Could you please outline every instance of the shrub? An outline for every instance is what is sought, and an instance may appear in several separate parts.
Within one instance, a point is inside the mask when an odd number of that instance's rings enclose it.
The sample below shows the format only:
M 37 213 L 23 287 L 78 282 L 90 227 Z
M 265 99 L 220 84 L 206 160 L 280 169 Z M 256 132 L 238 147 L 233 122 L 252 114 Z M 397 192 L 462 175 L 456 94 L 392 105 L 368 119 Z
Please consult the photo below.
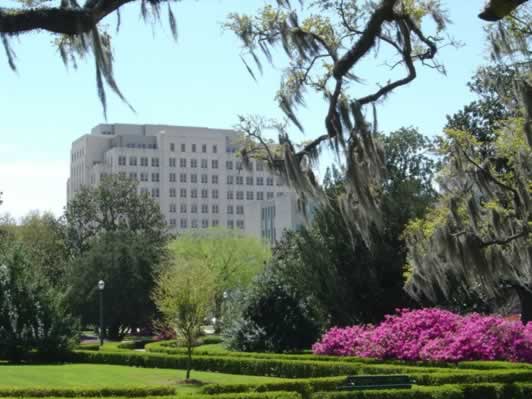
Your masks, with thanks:
M 532 362 L 532 322 L 525 326 L 516 321 L 509 321 L 500 317 L 475 314 L 461 316 L 441 309 L 424 309 L 420 310 L 400 310 L 396 315 L 388 316 L 379 326 L 356 326 L 345 328 L 331 328 L 313 348 L 315 354 L 360 356 L 384 359 L 419 360 L 454 362 L 465 360 L 502 360 Z
M 0 387 L 0 397 L 89 397 L 111 397 L 115 396 L 128 397 L 134 397 L 159 396 L 175 395 L 175 388 L 170 386 L 147 386 L 133 387 L 98 387 L 50 388 L 37 387 L 21 388 L 12 388 Z

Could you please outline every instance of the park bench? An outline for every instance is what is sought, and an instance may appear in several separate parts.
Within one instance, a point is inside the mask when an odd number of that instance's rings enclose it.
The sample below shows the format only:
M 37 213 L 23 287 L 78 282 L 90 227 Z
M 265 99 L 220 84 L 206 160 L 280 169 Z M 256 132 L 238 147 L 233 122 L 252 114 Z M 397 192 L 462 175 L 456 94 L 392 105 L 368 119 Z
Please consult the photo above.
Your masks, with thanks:
M 337 386 L 337 390 L 354 390 L 377 389 L 407 388 L 410 388 L 414 382 L 409 376 L 405 375 L 362 375 L 358 376 L 348 376 L 342 385 Z

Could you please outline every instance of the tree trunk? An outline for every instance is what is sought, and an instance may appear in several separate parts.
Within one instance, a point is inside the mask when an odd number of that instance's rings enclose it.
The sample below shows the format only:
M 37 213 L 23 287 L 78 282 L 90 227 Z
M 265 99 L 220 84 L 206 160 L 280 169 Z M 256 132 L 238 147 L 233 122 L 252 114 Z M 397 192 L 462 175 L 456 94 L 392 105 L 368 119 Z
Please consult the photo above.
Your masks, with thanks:
M 187 338 L 187 362 L 186 379 L 187 381 L 190 379 L 190 375 L 192 363 L 192 339 L 188 337 Z
M 528 322 L 532 322 L 532 292 L 522 287 L 517 287 L 516 290 L 520 301 L 521 307 L 521 319 L 522 323 L 526 325 Z

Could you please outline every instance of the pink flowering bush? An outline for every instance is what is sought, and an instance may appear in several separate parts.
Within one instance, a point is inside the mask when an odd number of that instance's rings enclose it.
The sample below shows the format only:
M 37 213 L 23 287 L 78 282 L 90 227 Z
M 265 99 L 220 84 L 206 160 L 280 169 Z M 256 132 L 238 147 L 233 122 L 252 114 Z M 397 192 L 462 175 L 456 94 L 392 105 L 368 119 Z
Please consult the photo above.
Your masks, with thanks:
M 440 309 L 433 308 L 417 310 L 399 309 L 396 314 L 389 316 L 377 326 L 355 326 L 344 328 L 333 327 L 312 348 L 315 354 L 368 357 L 384 359 L 419 360 L 444 361 L 455 362 L 465 360 L 503 360 L 532 362 L 532 322 L 523 327 L 521 322 L 508 320 L 495 316 L 483 316 L 475 313 L 462 316 Z

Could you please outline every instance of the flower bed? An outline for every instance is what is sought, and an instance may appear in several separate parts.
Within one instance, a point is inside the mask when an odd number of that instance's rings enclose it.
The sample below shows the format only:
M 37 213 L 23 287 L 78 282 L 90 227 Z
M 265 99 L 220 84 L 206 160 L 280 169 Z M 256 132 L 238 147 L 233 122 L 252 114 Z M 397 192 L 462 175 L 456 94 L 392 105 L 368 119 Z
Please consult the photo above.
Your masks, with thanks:
M 355 356 L 383 359 L 420 360 L 454 362 L 466 360 L 502 360 L 532 362 L 532 322 L 524 326 L 518 321 L 513 321 L 495 316 L 484 316 L 477 314 L 461 316 L 448 311 L 435 309 L 399 310 L 396 315 L 388 316 L 379 326 L 356 326 L 344 328 L 331 328 L 313 347 L 313 353 L 323 355 Z

